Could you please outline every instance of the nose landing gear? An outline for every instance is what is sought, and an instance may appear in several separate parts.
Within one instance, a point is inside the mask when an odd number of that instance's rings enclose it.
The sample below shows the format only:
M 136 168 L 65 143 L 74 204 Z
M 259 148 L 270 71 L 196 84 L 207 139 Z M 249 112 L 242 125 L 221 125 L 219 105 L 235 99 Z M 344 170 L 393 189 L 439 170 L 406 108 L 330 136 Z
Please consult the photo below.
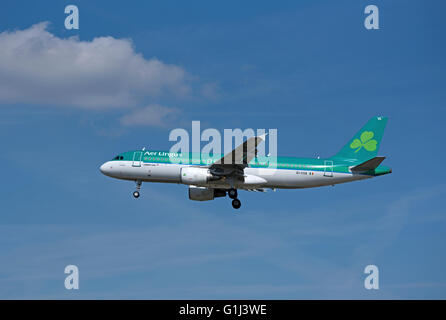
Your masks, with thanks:
M 228 194 L 229 198 L 233 199 L 232 201 L 232 205 L 234 209 L 239 209 L 241 206 L 241 201 L 238 199 L 237 198 L 238 194 L 237 189 L 232 188 L 228 190 Z
M 139 192 L 141 188 L 142 181 L 140 180 L 135 181 L 136 183 L 136 191 L 133 192 L 134 199 L 135 198 L 139 198 L 140 194 L 140 192 Z

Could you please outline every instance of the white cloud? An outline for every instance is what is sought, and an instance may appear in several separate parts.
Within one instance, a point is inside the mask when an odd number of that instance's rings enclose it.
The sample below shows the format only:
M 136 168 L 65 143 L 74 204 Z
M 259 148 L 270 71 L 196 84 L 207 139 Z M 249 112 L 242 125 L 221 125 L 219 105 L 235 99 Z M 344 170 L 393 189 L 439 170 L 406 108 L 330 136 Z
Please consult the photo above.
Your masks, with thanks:
M 173 120 L 178 116 L 180 112 L 178 109 L 174 108 L 165 107 L 157 104 L 153 104 L 144 108 L 138 109 L 127 115 L 123 116 L 120 120 L 122 125 L 128 126 L 132 125 L 136 125 L 155 126 L 161 127 L 165 126 Z
M 99 37 L 89 41 L 81 41 L 77 37 L 60 38 L 47 31 L 48 22 L 43 22 L 24 30 L 0 32 L 0 103 L 25 103 L 58 105 L 91 108 L 104 108 L 139 104 L 146 98 L 158 97 L 162 95 L 186 95 L 190 90 L 186 73 L 181 67 L 164 63 L 155 58 L 146 59 L 134 50 L 131 40 L 108 37 Z

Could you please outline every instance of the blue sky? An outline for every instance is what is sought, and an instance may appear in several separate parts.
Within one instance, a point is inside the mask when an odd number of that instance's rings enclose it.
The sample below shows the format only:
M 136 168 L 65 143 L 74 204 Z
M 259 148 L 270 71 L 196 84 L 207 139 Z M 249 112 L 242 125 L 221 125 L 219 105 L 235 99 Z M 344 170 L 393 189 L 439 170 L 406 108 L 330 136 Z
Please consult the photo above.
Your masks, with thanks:
M 446 91 L 446 72 L 443 14 L 446 8 L 442 1 L 349 1 L 234 1 L 152 2 L 124 5 L 119 1 L 48 1 L 38 4 L 31 1 L 12 1 L 1 4 L 0 34 L 0 161 L 2 165 L 0 241 L 0 298 L 282 298 L 287 299 L 312 298 L 446 298 L 445 215 L 443 200 L 446 195 L 442 162 L 446 155 L 443 145 Z M 379 153 L 394 173 L 371 180 L 325 188 L 240 194 L 243 207 L 236 215 L 227 198 L 203 203 L 188 201 L 186 185 L 143 184 L 141 198 L 136 201 L 131 195 L 135 184 L 111 179 L 100 174 L 98 166 L 120 152 L 141 148 L 169 149 L 168 133 L 175 127 L 190 129 L 192 120 L 200 120 L 203 128 L 278 128 L 278 155 L 310 157 L 333 155 L 371 116 L 384 115 L 390 117 Z M 364 290 L 364 266 L 375 263 L 380 269 L 380 290 Z M 64 268 L 73 263 L 80 269 L 80 291 L 69 291 L 64 288 Z M 76 3 L 80 12 L 80 30 L 64 29 L 64 6 Z M 380 30 L 364 29 L 364 8 L 371 3 L 380 8 Z M 143 122 L 123 121 L 130 115 Z

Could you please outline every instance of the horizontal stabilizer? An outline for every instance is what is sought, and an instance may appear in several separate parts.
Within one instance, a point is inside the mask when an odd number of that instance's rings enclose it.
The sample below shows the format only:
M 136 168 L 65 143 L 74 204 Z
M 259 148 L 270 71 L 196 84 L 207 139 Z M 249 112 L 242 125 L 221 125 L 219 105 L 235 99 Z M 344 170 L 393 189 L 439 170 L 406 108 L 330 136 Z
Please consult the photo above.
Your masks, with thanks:
M 351 168 L 351 171 L 356 172 L 362 172 L 366 171 L 373 170 L 379 166 L 383 161 L 386 158 L 384 157 L 375 157 L 362 163 L 358 165 Z

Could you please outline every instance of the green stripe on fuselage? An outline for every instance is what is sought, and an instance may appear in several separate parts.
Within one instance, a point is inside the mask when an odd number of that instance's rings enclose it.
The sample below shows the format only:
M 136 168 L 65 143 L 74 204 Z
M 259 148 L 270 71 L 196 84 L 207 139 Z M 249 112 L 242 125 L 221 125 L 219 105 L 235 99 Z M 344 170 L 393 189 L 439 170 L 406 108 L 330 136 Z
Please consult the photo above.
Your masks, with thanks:
M 338 173 L 351 173 L 349 167 L 359 164 L 348 160 L 336 159 L 319 159 L 307 158 L 285 157 L 277 157 L 277 161 L 274 157 L 256 157 L 249 163 L 249 167 L 254 168 L 275 168 L 283 170 L 317 171 L 322 172 L 328 171 Z M 192 153 L 176 154 L 170 154 L 173 156 L 169 158 L 169 152 L 163 151 L 144 151 L 138 150 L 123 153 L 118 155 L 118 159 L 114 159 L 111 161 L 142 161 L 142 163 L 158 163 L 171 164 L 194 165 L 209 165 L 223 157 L 223 155 L 216 155 L 212 156 Z M 373 175 L 383 175 L 391 172 L 391 168 L 384 166 L 380 166 L 374 170 L 369 171 L 362 174 Z

